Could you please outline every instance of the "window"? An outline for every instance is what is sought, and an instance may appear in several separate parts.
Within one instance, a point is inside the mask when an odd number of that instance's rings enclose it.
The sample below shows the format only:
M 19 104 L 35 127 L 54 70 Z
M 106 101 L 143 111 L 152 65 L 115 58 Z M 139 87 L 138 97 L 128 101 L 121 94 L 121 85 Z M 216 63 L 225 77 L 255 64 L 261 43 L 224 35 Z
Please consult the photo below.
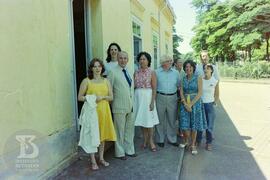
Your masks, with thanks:
M 141 37 L 141 29 L 140 25 L 136 24 L 138 23 L 133 22 L 132 24 L 133 28 L 133 34 L 139 37 Z
M 155 70 L 158 66 L 159 49 L 159 45 L 158 34 L 156 32 L 154 32 L 152 37 L 153 49 L 153 58 L 154 68 Z
M 142 46 L 141 31 L 141 26 L 137 23 L 133 21 L 132 23 L 133 33 L 133 44 L 134 60 L 134 66 L 136 71 L 136 67 L 138 67 L 138 62 L 136 60 L 137 55 L 142 51 Z

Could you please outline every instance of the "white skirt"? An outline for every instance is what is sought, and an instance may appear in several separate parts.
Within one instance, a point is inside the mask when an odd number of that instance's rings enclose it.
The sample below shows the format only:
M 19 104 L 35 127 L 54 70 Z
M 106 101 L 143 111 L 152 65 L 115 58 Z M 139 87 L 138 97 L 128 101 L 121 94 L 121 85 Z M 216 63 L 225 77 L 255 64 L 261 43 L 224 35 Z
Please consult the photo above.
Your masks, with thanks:
M 146 128 L 150 128 L 155 126 L 155 125 L 159 124 L 159 122 L 156 108 L 156 104 L 154 104 L 154 110 L 152 111 L 150 111 L 150 106 L 152 95 L 152 89 L 135 89 L 134 102 L 134 112 L 135 122 L 135 126 L 141 126 Z

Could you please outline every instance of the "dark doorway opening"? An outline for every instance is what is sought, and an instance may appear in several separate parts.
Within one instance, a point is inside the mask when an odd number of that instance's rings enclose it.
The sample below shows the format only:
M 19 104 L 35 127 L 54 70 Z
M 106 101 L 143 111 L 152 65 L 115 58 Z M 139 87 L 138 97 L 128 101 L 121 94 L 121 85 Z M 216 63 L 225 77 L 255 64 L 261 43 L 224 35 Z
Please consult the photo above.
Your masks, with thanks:
M 87 63 L 86 56 L 86 47 L 85 42 L 86 44 L 85 29 L 85 0 L 73 0 L 72 2 L 73 10 L 73 14 L 74 34 L 74 39 L 75 55 L 76 75 L 76 82 L 77 92 L 79 91 L 79 87 L 82 80 L 86 77 L 87 73 L 87 66 L 86 61 Z M 81 108 L 83 104 L 84 103 L 78 102 L 78 112 L 80 115 Z

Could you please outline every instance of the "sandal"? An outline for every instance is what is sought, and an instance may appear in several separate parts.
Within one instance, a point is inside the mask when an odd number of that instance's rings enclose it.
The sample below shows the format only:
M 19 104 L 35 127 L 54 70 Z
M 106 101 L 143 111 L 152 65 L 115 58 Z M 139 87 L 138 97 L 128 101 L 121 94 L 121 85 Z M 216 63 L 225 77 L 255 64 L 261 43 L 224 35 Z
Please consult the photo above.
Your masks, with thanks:
M 196 146 L 191 146 L 191 154 L 194 155 L 198 154 L 198 152 Z
M 212 151 L 212 147 L 211 144 L 206 144 L 206 150 L 211 151 Z
M 141 144 L 140 148 L 142 149 L 146 149 L 147 147 L 147 145 L 143 144 Z
M 156 146 L 154 146 L 149 149 L 153 152 L 156 152 L 157 150 Z
M 99 163 L 105 167 L 109 166 L 109 163 L 104 160 L 99 160 Z
M 97 164 L 95 163 L 91 163 L 91 169 L 94 171 L 98 170 L 99 168 Z

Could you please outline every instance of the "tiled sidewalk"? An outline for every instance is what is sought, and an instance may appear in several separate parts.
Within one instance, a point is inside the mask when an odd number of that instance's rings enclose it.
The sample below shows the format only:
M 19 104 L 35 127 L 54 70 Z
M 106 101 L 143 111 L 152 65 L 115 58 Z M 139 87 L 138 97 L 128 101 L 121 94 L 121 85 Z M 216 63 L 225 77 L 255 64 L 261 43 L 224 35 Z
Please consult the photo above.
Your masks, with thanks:
M 141 139 L 137 138 L 135 140 L 137 157 L 134 158 L 130 157 L 125 161 L 114 158 L 114 151 L 112 147 L 106 154 L 105 159 L 110 163 L 110 167 L 102 167 L 101 165 L 99 171 L 92 171 L 90 167 L 90 163 L 87 156 L 83 156 L 82 160 L 77 161 L 67 168 L 56 177 L 54 179 L 60 180 L 61 179 L 77 179 L 110 180 L 145 180 L 143 179 L 152 180 L 150 179 L 160 180 L 164 179 L 169 180 L 173 180 L 178 179 L 180 173 L 184 151 L 180 148 L 167 144 L 166 143 L 164 148 L 158 148 L 158 152 L 152 152 L 148 149 L 140 149 Z

